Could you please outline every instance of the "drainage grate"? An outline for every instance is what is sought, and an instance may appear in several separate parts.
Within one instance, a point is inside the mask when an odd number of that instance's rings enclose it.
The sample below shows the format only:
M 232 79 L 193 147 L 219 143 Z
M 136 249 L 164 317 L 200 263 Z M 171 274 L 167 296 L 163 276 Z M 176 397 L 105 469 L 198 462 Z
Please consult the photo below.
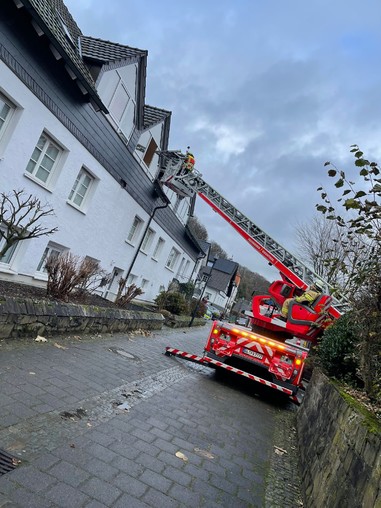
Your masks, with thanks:
M 10 455 L 6 452 L 0 449 L 0 476 L 5 474 L 15 469 L 21 462 L 19 459 Z

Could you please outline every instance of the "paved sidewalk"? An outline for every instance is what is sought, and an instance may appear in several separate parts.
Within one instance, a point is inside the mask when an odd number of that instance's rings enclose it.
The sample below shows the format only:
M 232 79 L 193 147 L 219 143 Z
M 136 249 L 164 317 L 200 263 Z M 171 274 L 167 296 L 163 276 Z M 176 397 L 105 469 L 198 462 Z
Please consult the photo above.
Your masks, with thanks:
M 149 335 L 109 335 L 92 337 L 50 338 L 47 343 L 38 343 L 33 340 L 0 341 L 0 448 L 20 459 L 22 463 L 16 469 L 0 477 L 0 507 L 69 507 L 200 507 L 299 507 L 299 496 L 294 422 L 296 412 L 291 404 L 245 380 L 215 377 L 214 370 L 163 355 L 166 345 L 201 355 L 209 326 L 201 328 L 175 330 L 167 329 Z

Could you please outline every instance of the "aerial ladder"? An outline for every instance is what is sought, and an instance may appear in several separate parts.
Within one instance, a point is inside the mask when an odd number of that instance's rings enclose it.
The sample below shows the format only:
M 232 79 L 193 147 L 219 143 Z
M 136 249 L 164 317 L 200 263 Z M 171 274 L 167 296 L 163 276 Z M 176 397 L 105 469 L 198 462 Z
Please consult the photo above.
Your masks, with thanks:
M 345 297 L 333 291 L 333 287 L 271 237 L 204 180 L 201 173 L 195 168 L 191 171 L 184 169 L 186 156 L 179 151 L 160 152 L 160 169 L 159 180 L 161 184 L 173 190 L 181 198 L 198 196 L 226 221 L 261 255 L 280 272 L 281 280 L 273 282 L 270 286 L 268 295 L 254 296 L 252 302 L 252 313 L 248 312 L 251 322 L 251 332 L 224 322 L 214 322 L 205 349 L 205 356 L 193 358 L 195 355 L 167 348 L 167 353 L 209 365 L 214 362 L 218 363 L 214 366 L 234 369 L 232 359 L 259 364 L 272 374 L 270 383 L 275 384 L 280 390 L 291 389 L 290 397 L 294 400 L 296 391 L 301 385 L 303 365 L 307 354 L 305 347 L 297 347 L 301 340 L 315 342 L 325 328 L 349 308 Z M 314 302 L 314 306 L 310 307 L 292 302 L 287 320 L 279 312 L 285 299 L 300 295 L 318 279 L 324 285 L 323 294 Z M 265 384 L 270 381 L 254 375 L 256 380 Z M 266 304 L 269 300 L 275 302 L 275 306 L 271 308 Z M 238 368 L 239 373 L 248 377 L 249 373 Z M 296 338 L 302 339 L 295 342 Z

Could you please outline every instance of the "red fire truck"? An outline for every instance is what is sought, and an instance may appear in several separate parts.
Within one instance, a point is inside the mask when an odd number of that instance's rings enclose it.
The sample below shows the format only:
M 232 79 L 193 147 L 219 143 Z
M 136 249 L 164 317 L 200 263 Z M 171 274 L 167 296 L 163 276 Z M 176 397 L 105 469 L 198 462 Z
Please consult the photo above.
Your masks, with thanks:
M 161 152 L 161 163 L 162 169 L 159 179 L 160 183 L 172 189 L 181 197 L 197 195 L 234 228 L 244 239 L 272 265 L 279 270 L 281 278 L 270 285 L 268 295 L 253 296 L 251 312 L 247 313 L 250 320 L 250 328 L 218 320 L 213 322 L 202 357 L 170 347 L 166 348 L 166 354 L 175 355 L 199 363 L 231 371 L 286 394 L 296 403 L 300 402 L 300 389 L 302 385 L 303 372 L 310 345 L 321 336 L 325 328 L 342 314 L 347 308 L 347 303 L 342 295 L 330 296 L 330 286 L 316 274 L 279 244 L 202 179 L 202 175 L 194 168 L 191 172 L 183 171 L 185 156 L 180 151 Z M 317 278 L 325 285 L 325 291 L 309 306 L 292 301 L 289 308 L 287 320 L 279 313 L 285 299 L 300 296 Z M 269 300 L 275 303 L 271 306 L 267 305 Z

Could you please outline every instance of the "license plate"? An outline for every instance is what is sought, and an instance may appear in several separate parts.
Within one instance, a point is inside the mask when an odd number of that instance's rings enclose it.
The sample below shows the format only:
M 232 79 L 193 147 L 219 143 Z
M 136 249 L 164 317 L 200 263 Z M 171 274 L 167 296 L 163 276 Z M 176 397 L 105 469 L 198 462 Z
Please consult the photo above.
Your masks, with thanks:
M 259 353 L 255 351 L 249 350 L 251 349 L 244 348 L 243 351 L 243 353 L 258 359 L 262 359 L 263 358 L 263 354 Z

